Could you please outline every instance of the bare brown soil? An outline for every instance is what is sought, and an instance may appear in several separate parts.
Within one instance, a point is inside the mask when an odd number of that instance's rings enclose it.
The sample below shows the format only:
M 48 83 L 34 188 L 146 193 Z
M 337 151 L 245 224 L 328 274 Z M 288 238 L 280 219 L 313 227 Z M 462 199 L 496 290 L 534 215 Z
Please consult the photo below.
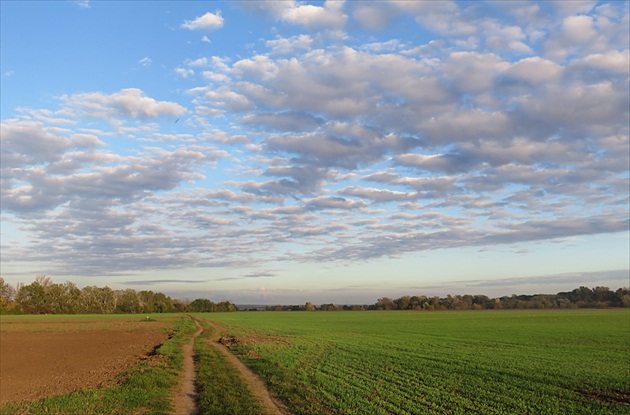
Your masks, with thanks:
M 630 393 L 622 391 L 604 391 L 582 390 L 578 390 L 580 393 L 590 399 L 598 401 L 617 404 L 619 405 L 630 406 Z
M 266 414 L 273 415 L 287 415 L 291 413 L 286 407 L 271 395 L 265 384 L 261 379 L 233 354 L 229 350 L 225 345 L 226 341 L 220 341 L 221 338 L 220 333 L 224 331 L 220 326 L 215 323 L 208 321 L 209 324 L 214 327 L 217 332 L 214 338 L 209 341 L 211 345 L 221 352 L 238 371 L 243 379 L 246 381 L 252 394 L 256 397 L 263 407 Z
M 168 323 L 164 322 L 142 322 L 138 316 L 128 320 L 108 320 L 94 319 L 78 322 L 74 319 L 65 322 L 57 320 L 53 322 L 8 322 L 4 319 L 0 328 L 0 405 L 12 402 L 28 401 L 71 392 L 82 389 L 102 387 L 114 381 L 117 375 L 131 368 L 168 338 L 164 330 Z

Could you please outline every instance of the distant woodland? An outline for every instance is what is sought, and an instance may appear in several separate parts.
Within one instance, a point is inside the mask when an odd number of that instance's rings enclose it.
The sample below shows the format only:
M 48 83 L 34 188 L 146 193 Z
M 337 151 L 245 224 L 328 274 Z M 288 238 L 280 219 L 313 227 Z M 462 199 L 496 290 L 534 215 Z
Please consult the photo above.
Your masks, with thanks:
M 305 305 L 279 306 L 267 306 L 266 311 L 309 311 L 322 310 L 326 311 L 355 310 L 418 310 L 422 311 L 447 310 L 515 309 L 546 309 L 630 307 L 630 289 L 623 288 L 613 291 L 606 287 L 596 287 L 592 289 L 582 286 L 568 292 L 560 292 L 556 294 L 516 295 L 493 298 L 483 295 L 447 295 L 446 297 L 408 296 L 393 299 L 386 297 L 379 298 L 373 305 L 345 305 L 323 304 L 318 307 L 308 301 Z
M 113 290 L 108 287 L 89 286 L 79 289 L 75 284 L 68 282 L 61 284 L 53 283 L 49 277 L 38 276 L 33 283 L 26 285 L 21 284 L 14 288 L 0 277 L 0 314 L 137 314 L 191 312 L 217 312 L 236 311 L 236 306 L 228 301 L 215 303 L 207 299 L 197 299 L 193 301 L 183 301 L 171 298 L 162 293 L 145 290 L 141 291 L 136 291 L 132 289 L 120 290 Z
M 228 312 L 237 310 L 236 306 L 228 301 L 215 303 L 207 299 L 197 299 L 193 301 L 185 301 L 174 299 L 162 293 L 144 290 L 136 291 L 132 289 L 114 290 L 108 287 L 87 286 L 81 289 L 71 282 L 61 284 L 53 283 L 49 277 L 39 276 L 30 285 L 21 284 L 14 288 L 0 277 L 0 314 L 134 314 L 188 312 Z M 265 311 L 319 311 L 368 310 L 415 310 L 424 311 L 447 310 L 522 309 L 554 309 L 630 307 L 630 288 L 620 288 L 615 291 L 599 286 L 592 288 L 582 286 L 571 291 L 554 294 L 516 295 L 493 298 L 483 295 L 449 295 L 445 297 L 411 296 L 404 296 L 394 299 L 386 297 L 379 298 L 373 305 L 346 305 L 324 304 L 317 306 L 310 302 L 303 305 L 288 305 L 266 306 Z

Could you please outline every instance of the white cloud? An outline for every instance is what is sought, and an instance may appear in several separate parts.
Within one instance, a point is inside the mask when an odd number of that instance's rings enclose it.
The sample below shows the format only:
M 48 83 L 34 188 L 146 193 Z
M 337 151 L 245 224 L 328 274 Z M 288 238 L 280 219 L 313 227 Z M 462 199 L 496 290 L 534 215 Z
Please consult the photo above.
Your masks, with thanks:
M 91 0 L 75 0 L 74 3 L 78 6 L 85 9 L 91 8 L 90 1 Z
M 469 36 L 477 33 L 477 29 L 475 25 L 471 23 L 470 19 L 464 16 L 462 11 L 456 2 L 450 1 L 430 2 L 432 1 L 413 2 L 403 1 L 394 2 L 404 10 L 409 10 L 416 13 L 416 21 L 422 26 L 442 35 L 453 36 Z
M 348 19 L 347 15 L 343 11 L 345 0 L 327 0 L 323 6 L 317 6 L 310 4 L 305 4 L 291 0 L 280 1 L 270 0 L 261 0 L 254 2 L 245 2 L 238 5 L 242 8 L 256 12 L 265 12 L 272 16 L 275 20 L 283 21 L 304 27 L 310 30 L 320 29 L 321 28 L 336 31 L 341 30 L 345 25 Z
M 206 30 L 204 31 L 215 30 L 221 28 L 224 24 L 224 20 L 219 10 L 218 12 L 214 13 L 208 12 L 203 15 L 196 18 L 192 20 L 187 20 L 179 27 L 191 30 Z
M 574 15 L 580 13 L 587 13 L 593 9 L 593 7 L 599 2 L 596 0 L 551 0 L 550 3 L 559 11 L 561 15 Z
M 100 92 L 86 93 L 82 93 L 69 96 L 65 95 L 60 98 L 68 107 L 81 109 L 87 116 L 113 121 L 119 117 L 144 120 L 165 116 L 176 117 L 185 113 L 186 109 L 174 102 L 162 101 L 156 101 L 155 99 L 145 96 L 143 91 L 137 88 L 128 88 L 116 93 L 108 95 Z
M 187 77 L 194 75 L 194 70 L 189 68 L 183 68 L 179 67 L 175 69 L 175 73 L 185 79 L 185 78 L 189 78 Z
M 54 132 L 49 128 L 45 127 L 42 123 L 24 120 L 25 121 L 11 121 L 1 124 L 2 148 L 2 168 L 20 167 L 32 164 L 41 164 L 45 162 L 53 162 L 57 160 L 69 149 L 73 146 L 72 141 L 64 136 Z
M 79 133 L 71 135 L 70 140 L 77 146 L 83 148 L 87 148 L 100 146 L 104 146 L 106 144 L 95 135 L 91 134 Z
M 473 93 L 479 93 L 488 90 L 494 86 L 496 78 L 499 74 L 509 67 L 509 63 L 498 56 L 494 54 L 485 54 L 474 52 L 453 52 L 445 63 L 443 69 L 451 81 L 462 91 Z
M 278 67 L 275 62 L 268 57 L 263 55 L 257 55 L 249 59 L 244 59 L 237 62 L 233 65 L 234 74 L 247 76 L 248 77 L 252 76 L 263 80 L 264 81 L 272 79 L 278 74 Z
M 364 207 L 368 204 L 362 201 L 356 201 L 343 198 L 327 196 L 321 196 L 308 200 L 305 202 L 308 209 L 320 210 L 321 209 L 335 209 L 350 210 Z
M 493 49 L 504 49 L 511 50 L 515 52 L 529 54 L 534 52 L 528 45 L 524 43 L 526 36 L 521 27 L 517 26 L 508 26 L 494 19 L 486 19 L 481 22 L 482 29 L 486 47 Z
M 288 7 L 283 10 L 281 14 L 281 19 L 290 23 L 301 25 L 311 29 L 319 27 L 327 27 L 339 29 L 343 27 L 347 20 L 347 16 L 342 11 L 344 4 L 344 0 L 327 0 L 322 7 L 311 5 L 304 5 L 296 4 L 292 7 Z
M 415 200 L 419 197 L 417 193 L 402 192 L 385 189 L 367 188 L 355 186 L 351 186 L 340 190 L 337 193 L 342 195 L 359 197 L 372 200 L 375 202 L 383 203 L 395 201 L 400 201 Z
M 433 249 L 533 241 L 627 230 L 628 84 L 627 12 L 613 2 L 584 12 L 584 5 L 573 4 L 571 13 L 558 15 L 546 4 L 424 2 L 326 3 L 322 6 L 289 1 L 239 3 L 238 8 L 266 8 L 277 22 L 268 38 L 252 30 L 253 45 L 213 57 L 206 46 L 181 63 L 174 74 L 187 79 L 187 94 L 170 84 L 169 101 L 161 101 L 134 87 L 113 93 L 93 92 L 62 96 L 59 110 L 22 108 L 2 124 L 2 208 L 33 240 L 11 251 L 11 258 L 31 258 L 52 263 L 56 269 L 91 275 L 152 269 L 227 267 L 270 261 L 359 261 Z M 387 30 L 395 19 L 414 26 L 413 19 L 431 33 L 432 43 L 399 30 L 394 38 L 360 30 L 348 21 L 346 10 L 364 30 Z M 194 30 L 218 29 L 217 16 L 185 22 L 182 27 Z M 194 113 L 174 125 L 190 105 Z M 349 37 L 332 39 L 330 33 L 343 34 L 347 29 Z M 116 258 L 115 264 L 102 265 L 102 258 Z
M 267 41 L 265 45 L 272 50 L 272 53 L 277 54 L 285 54 L 294 53 L 300 50 L 306 50 L 310 49 L 313 43 L 313 38 L 308 35 L 302 34 L 287 38 L 283 38 L 279 37 L 275 39 Z
M 386 4 L 378 2 L 358 2 L 354 4 L 353 18 L 363 27 L 370 30 L 382 30 L 388 27 L 390 23 L 398 13 L 391 7 Z
M 152 59 L 148 57 L 145 57 L 141 59 L 137 62 L 140 64 L 144 67 L 147 67 L 151 65 L 152 61 Z
M 568 40 L 574 43 L 583 43 L 594 37 L 596 34 L 595 30 L 593 26 L 593 21 L 592 17 L 584 15 L 580 15 L 578 16 L 572 16 L 565 18 L 562 25 L 564 33 Z
M 225 82 L 229 80 L 229 78 L 227 75 L 210 71 L 203 71 L 202 74 L 205 78 L 211 81 L 216 82 Z
M 550 60 L 543 59 L 539 57 L 532 57 L 523 59 L 513 64 L 505 70 L 504 74 L 523 79 L 534 85 L 543 83 L 556 81 L 563 73 L 563 68 Z
M 206 57 L 202 57 L 188 62 L 187 63 L 188 66 L 196 67 L 200 67 L 207 66 L 208 64 L 208 60 Z
M 571 62 L 571 66 L 582 67 L 586 67 L 603 70 L 609 72 L 621 74 L 628 74 L 630 71 L 630 52 L 627 48 L 625 51 L 620 51 L 614 50 L 603 53 L 590 54 L 581 59 L 577 59 Z

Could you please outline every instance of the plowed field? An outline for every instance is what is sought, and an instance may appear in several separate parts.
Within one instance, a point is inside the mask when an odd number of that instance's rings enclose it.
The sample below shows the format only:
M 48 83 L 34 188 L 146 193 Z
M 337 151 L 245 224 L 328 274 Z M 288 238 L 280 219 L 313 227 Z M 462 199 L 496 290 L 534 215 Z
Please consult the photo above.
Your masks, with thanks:
M 126 317 L 82 318 L 70 317 L 66 319 L 55 317 L 53 321 L 46 319 L 46 323 L 35 318 L 21 319 L 2 318 L 0 326 L 0 405 L 10 402 L 32 400 L 54 395 L 63 394 L 86 388 L 102 386 L 114 380 L 116 376 L 132 367 L 141 359 L 149 354 L 168 337 L 164 329 L 169 323 L 165 321 L 142 321 L 140 316 Z

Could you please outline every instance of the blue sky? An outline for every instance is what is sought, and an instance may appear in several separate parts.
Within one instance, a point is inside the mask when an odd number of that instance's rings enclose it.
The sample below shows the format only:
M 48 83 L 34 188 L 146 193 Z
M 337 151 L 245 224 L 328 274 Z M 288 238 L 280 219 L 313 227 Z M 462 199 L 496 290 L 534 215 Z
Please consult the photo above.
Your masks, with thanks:
M 582 285 L 629 286 L 629 2 L 566 1 L 454 2 L 391 1 L 387 2 L 136 2 L 62 1 L 56 2 L 1 2 L 2 236 L 2 275 L 9 283 L 29 282 L 42 273 L 59 282 L 161 291 L 179 298 L 229 299 L 238 303 L 370 303 L 383 296 L 411 295 L 553 293 Z

